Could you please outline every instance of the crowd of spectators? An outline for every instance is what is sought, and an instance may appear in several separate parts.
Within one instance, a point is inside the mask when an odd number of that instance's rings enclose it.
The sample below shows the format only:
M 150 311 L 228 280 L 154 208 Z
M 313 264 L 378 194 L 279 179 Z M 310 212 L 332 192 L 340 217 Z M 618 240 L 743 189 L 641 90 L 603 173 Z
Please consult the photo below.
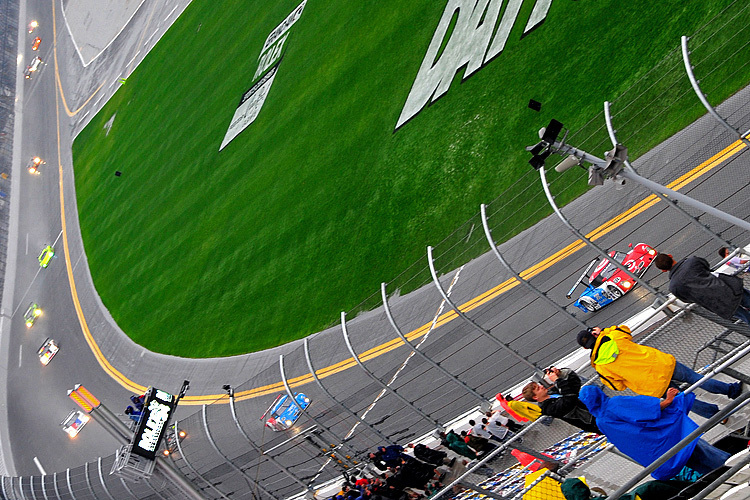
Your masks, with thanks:
M 481 459 L 524 428 L 524 424 L 543 418 L 557 418 L 587 432 L 603 435 L 623 453 L 646 467 L 698 427 L 687 415 L 690 411 L 709 419 L 719 411 L 718 405 L 696 399 L 695 394 L 684 394 L 679 391 L 680 384 L 693 384 L 703 377 L 679 361 L 671 354 L 633 342 L 630 329 L 623 324 L 604 328 L 595 327 L 579 332 L 576 341 L 581 347 L 590 350 L 590 363 L 599 377 L 599 384 L 584 386 L 581 377 L 571 369 L 551 367 L 544 371 L 544 379 L 527 383 L 522 390 L 523 401 L 501 393 L 496 396 L 499 408 L 468 421 L 468 429 L 440 433 L 440 444 L 433 448 L 420 444 L 384 446 L 369 454 L 373 472 L 370 477 L 351 478 L 332 500 L 406 500 L 426 498 L 460 475 L 472 461 Z M 740 277 L 714 273 L 705 259 L 691 256 L 676 263 L 671 255 L 660 254 L 653 260 L 656 267 L 670 273 L 670 291 L 680 300 L 696 303 L 724 318 L 750 323 L 750 291 L 744 289 Z M 697 438 L 652 474 L 657 480 L 665 480 L 691 473 L 697 477 L 722 468 L 730 454 Z M 728 383 L 710 378 L 701 385 L 702 390 L 735 399 L 742 394 L 742 382 Z M 631 390 L 637 396 L 608 396 L 599 386 L 615 391 Z M 736 257 L 727 264 L 734 269 L 747 267 L 749 260 Z M 728 249 L 722 248 L 719 253 L 723 257 L 728 256 Z

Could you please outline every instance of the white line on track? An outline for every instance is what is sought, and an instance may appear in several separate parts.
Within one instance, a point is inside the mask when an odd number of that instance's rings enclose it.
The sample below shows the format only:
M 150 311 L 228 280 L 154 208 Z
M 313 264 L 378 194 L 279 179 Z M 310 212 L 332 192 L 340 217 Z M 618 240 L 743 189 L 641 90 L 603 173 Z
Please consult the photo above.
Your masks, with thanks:
M 157 30 L 152 33 L 146 41 L 145 40 L 144 46 L 148 44 L 153 37 L 159 33 L 160 29 L 158 27 Z
M 39 470 L 42 475 L 47 475 L 47 474 L 45 470 L 36 456 L 35 458 L 34 456 L 33 460 L 35 464 Z
M 169 13 L 164 19 L 164 21 L 168 20 L 170 16 L 174 13 L 178 6 L 176 4 L 171 11 Z
M 124 66 L 129 67 L 131 64 L 137 57 L 140 53 L 140 50 L 138 50 L 128 63 Z
M 444 309 L 446 301 L 443 299 L 433 318 L 430 328 L 420 341 L 415 347 L 418 349 L 427 339 L 429 335 L 436 327 L 437 322 Z M 395 382 L 398 376 L 406 367 L 410 359 L 416 354 L 411 351 L 405 360 L 386 385 L 389 387 Z M 376 405 L 381 398 L 386 394 L 387 390 L 383 388 L 381 391 L 361 416 L 361 419 L 364 420 L 366 416 Z M 450 296 L 452 289 L 458 280 L 458 278 L 464 266 L 461 266 L 456 272 L 446 293 Z M 313 477 L 312 481 L 317 478 L 327 466 L 331 462 L 331 458 L 328 459 Z M 354 433 L 360 422 L 356 422 L 344 438 L 345 441 L 350 438 Z
M 25 255 L 28 255 L 28 249 L 29 239 L 29 235 L 30 234 L 26 233 L 25 244 Z
M 22 365 L 22 345 L 19 345 L 19 352 L 18 367 L 20 368 Z

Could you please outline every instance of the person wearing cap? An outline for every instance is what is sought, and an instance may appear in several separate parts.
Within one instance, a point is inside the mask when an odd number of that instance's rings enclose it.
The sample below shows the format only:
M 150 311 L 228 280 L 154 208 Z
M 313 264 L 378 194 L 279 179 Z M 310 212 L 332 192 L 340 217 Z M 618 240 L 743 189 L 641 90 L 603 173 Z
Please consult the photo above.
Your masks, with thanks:
M 579 399 L 578 395 L 582 384 L 579 376 L 573 371 L 567 368 L 559 369 L 552 366 L 547 372 L 547 378 L 559 388 L 560 394 L 550 394 L 549 389 L 541 383 L 531 382 L 524 386 L 522 393 L 525 399 L 539 404 L 542 415 L 560 419 L 587 432 L 601 434 L 594 417 Z
M 604 385 L 616 391 L 621 391 L 627 388 L 640 395 L 658 397 L 662 397 L 673 382 L 693 384 L 703 377 L 670 355 L 654 348 L 633 342 L 630 329 L 624 325 L 603 328 L 596 327 L 580 331 L 577 337 L 578 344 L 591 351 L 590 362 L 599 375 Z M 731 384 L 710 378 L 700 387 L 708 392 L 726 395 L 733 400 L 741 394 L 741 382 Z M 708 419 L 719 411 L 717 405 L 696 400 L 691 410 Z
M 711 272 L 711 267 L 706 259 L 695 256 L 688 257 L 677 263 L 670 254 L 658 253 L 653 262 L 658 269 L 669 272 L 669 290 L 675 297 L 684 302 L 697 304 L 725 319 L 737 318 L 750 325 L 750 291 L 744 289 L 743 280 L 738 276 L 719 273 L 715 274 Z

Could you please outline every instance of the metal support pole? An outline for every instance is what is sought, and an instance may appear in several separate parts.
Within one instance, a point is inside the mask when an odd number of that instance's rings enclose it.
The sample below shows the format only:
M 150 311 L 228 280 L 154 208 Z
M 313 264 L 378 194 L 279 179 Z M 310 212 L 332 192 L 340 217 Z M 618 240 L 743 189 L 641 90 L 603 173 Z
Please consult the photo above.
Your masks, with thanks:
M 19 484 L 19 492 L 21 496 L 22 500 L 26 500 L 26 497 L 23 491 L 23 478 L 21 475 L 19 478 L 18 476 Z
M 119 480 L 121 484 L 125 490 L 133 499 L 138 500 L 140 500 L 138 498 L 127 484 L 127 482 L 122 477 L 118 477 Z
M 58 487 L 57 480 L 57 472 L 56 472 L 54 473 L 53 474 L 53 485 L 56 497 L 60 500 L 62 498 Z
M 233 419 L 238 429 L 248 443 L 259 455 L 259 461 L 262 456 L 266 456 L 268 460 L 291 479 L 298 484 L 308 492 L 314 491 L 304 482 L 292 473 L 284 466 L 278 462 L 275 458 L 270 455 L 264 455 L 263 450 L 252 441 L 242 426 L 236 414 L 234 390 L 230 387 L 228 391 L 230 399 L 230 407 Z
M 44 495 L 45 500 L 49 500 L 46 489 L 46 486 L 44 478 L 47 477 L 46 475 L 41 477 L 41 482 L 43 497 Z M 6 497 L 9 498 L 10 498 L 7 494 L 6 492 Z
M 542 377 L 544 376 L 543 370 L 516 351 L 507 344 L 498 339 L 485 329 L 468 317 L 448 295 L 440 283 L 435 269 L 432 252 L 433 248 L 430 246 L 427 247 L 428 262 L 433 281 L 441 295 L 445 300 L 458 315 L 481 334 L 500 347 L 506 350 L 519 361 L 529 367 Z
M 100 456 L 97 461 L 97 465 L 99 478 L 100 483 L 106 494 L 109 498 L 109 500 L 115 500 L 108 488 L 105 482 L 103 473 L 102 468 L 102 459 Z
M 35 495 L 34 488 L 34 476 L 30 476 L 29 479 L 29 485 L 30 491 L 32 498 L 32 500 L 37 500 L 36 493 Z M 94 496 L 96 500 L 96 495 L 94 495 Z M 92 493 L 93 495 L 93 490 Z
M 711 206 L 698 201 L 676 191 L 672 190 L 629 171 L 623 170 L 618 174 L 621 176 L 639 183 L 652 190 L 657 190 L 662 192 L 675 199 L 683 202 L 729 223 L 737 226 L 747 231 L 750 231 L 750 223 L 744 220 L 726 213 Z
M 548 201 L 556 214 L 567 227 L 580 239 L 593 249 L 604 259 L 608 259 L 610 263 L 622 271 L 632 279 L 657 297 L 661 302 L 666 301 L 666 297 L 660 292 L 654 288 L 645 280 L 636 276 L 620 263 L 610 257 L 607 252 L 594 243 L 577 229 L 572 224 L 562 213 L 555 201 L 550 191 L 546 178 L 545 167 L 539 169 L 542 186 Z M 624 176 L 625 172 L 620 174 Z
M 384 442 L 391 444 L 395 444 L 391 439 L 383 434 L 377 429 L 335 398 L 328 389 L 323 386 L 312 364 L 311 357 L 309 352 L 308 337 L 305 337 L 303 341 L 305 357 L 309 370 L 320 389 L 334 402 L 346 412 L 360 423 L 368 428 L 373 432 Z
M 391 393 L 403 403 L 417 413 L 424 419 L 432 423 L 441 433 L 444 429 L 438 421 L 431 417 L 411 402 L 398 393 L 397 391 L 377 378 L 370 370 L 366 368 L 353 348 L 348 333 L 346 325 L 346 313 L 341 311 L 341 323 L 342 331 L 346 346 L 357 364 L 368 376 L 385 390 Z
M 468 482 L 464 480 L 459 483 L 460 485 L 477 492 L 485 496 L 498 500 L 508 500 L 508 498 L 500 495 L 490 490 L 484 488 L 476 484 Z
M 230 460 L 218 447 L 212 437 L 208 424 L 206 411 L 206 407 L 205 403 L 202 407 L 202 416 L 205 433 L 211 445 L 218 455 L 231 467 L 244 478 L 254 498 L 257 498 L 253 489 L 253 488 L 260 489 L 268 497 L 275 499 L 279 499 L 278 498 L 258 483 L 254 481 L 239 467 Z
M 90 492 L 94 498 L 95 500 L 99 500 L 99 498 L 96 494 L 91 483 L 89 473 L 89 462 L 84 463 L 84 473 L 86 480 L 87 486 Z
M 727 405 L 683 439 L 676 444 L 650 465 L 646 467 L 634 477 L 609 496 L 608 500 L 617 500 L 623 495 L 655 470 L 662 465 L 695 439 L 700 437 L 706 431 L 712 428 L 731 413 L 750 403 L 750 392 L 745 392 L 736 399 L 731 401 Z
M 703 499 L 742 469 L 750 462 L 750 454 L 747 454 L 730 468 L 702 490 L 697 495 L 693 496 L 691 500 L 703 500 Z
M 584 329 L 589 328 L 586 324 L 569 312 L 563 307 L 553 301 L 543 292 L 538 289 L 526 280 L 510 266 L 500 252 L 492 237 L 489 227 L 486 215 L 486 205 L 481 203 L 480 208 L 482 221 L 486 237 L 492 251 L 504 267 L 523 285 L 558 311 L 566 315 Z
M 122 444 L 128 444 L 132 437 L 133 432 L 102 403 L 91 411 L 90 415 L 96 419 L 116 440 Z
M 387 298 L 386 283 L 381 284 L 381 294 L 386 315 L 391 325 L 399 337 L 412 352 L 426 362 L 439 371 L 447 378 L 452 381 L 479 401 L 480 405 L 483 409 L 489 410 L 488 406 L 490 398 L 479 393 L 470 387 L 446 369 L 426 355 L 410 342 L 402 332 L 396 323 L 389 306 Z
M 68 488 L 68 490 L 73 500 L 77 500 L 75 495 L 73 491 L 70 479 L 70 468 L 66 469 L 66 480 Z
M 745 137 L 750 131 L 746 132 L 742 134 L 734 128 L 723 118 L 722 118 L 710 104 L 700 87 L 699 83 L 693 72 L 693 67 L 690 61 L 690 52 L 688 48 L 688 44 L 689 36 L 681 36 L 681 45 L 684 65 L 691 84 L 698 98 L 710 114 L 723 126 L 740 140 L 747 146 L 750 146 L 750 142 Z
M 346 441 L 331 431 L 328 427 L 323 424 L 309 412 L 306 412 L 307 416 L 319 427 L 325 430 L 339 442 L 341 447 L 347 450 L 352 458 L 356 459 L 358 452 L 351 447 Z M 284 360 L 283 355 L 279 355 L 279 367 L 283 385 L 287 394 L 291 401 L 295 401 L 295 398 L 287 379 L 284 366 Z M 353 467 L 357 464 L 351 462 L 349 458 L 345 456 L 338 457 L 343 461 L 346 461 L 349 467 Z
M 230 499 L 225 495 L 201 474 L 190 464 L 181 448 L 179 436 L 175 440 L 176 445 L 181 458 L 192 472 L 223 498 L 226 500 Z M 173 423 L 173 429 L 176 437 L 178 433 L 177 426 L 178 422 Z
M 702 230 L 711 237 L 715 239 L 727 247 L 733 249 L 737 248 L 731 242 L 727 241 L 713 231 L 707 226 L 691 215 L 680 206 L 678 205 L 676 201 L 671 199 L 664 194 L 657 190 L 648 189 L 655 195 L 672 207 L 691 220 Z M 612 123 L 610 109 L 610 102 L 604 101 L 604 113 L 607 130 L 613 146 L 617 146 L 618 143 L 615 130 Z M 623 163 L 626 170 L 633 174 L 637 174 L 636 170 L 632 166 L 630 162 L 626 159 Z
M 150 488 L 153 493 L 161 499 L 163 500 L 167 500 L 160 492 L 156 490 L 156 488 L 147 481 L 147 482 L 144 483 Z

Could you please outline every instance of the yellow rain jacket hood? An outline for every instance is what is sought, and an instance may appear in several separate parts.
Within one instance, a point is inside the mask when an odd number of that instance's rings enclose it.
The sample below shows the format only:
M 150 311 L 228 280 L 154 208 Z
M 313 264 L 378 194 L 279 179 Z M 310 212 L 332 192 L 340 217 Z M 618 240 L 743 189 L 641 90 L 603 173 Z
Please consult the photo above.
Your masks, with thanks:
M 632 341 L 632 337 L 629 327 L 622 325 L 607 328 L 601 331 L 591 352 L 591 363 L 601 377 L 602 381 L 613 390 L 620 391 L 628 388 L 637 394 L 662 398 L 667 390 L 675 368 L 676 361 L 674 356 L 650 347 L 637 344 Z

